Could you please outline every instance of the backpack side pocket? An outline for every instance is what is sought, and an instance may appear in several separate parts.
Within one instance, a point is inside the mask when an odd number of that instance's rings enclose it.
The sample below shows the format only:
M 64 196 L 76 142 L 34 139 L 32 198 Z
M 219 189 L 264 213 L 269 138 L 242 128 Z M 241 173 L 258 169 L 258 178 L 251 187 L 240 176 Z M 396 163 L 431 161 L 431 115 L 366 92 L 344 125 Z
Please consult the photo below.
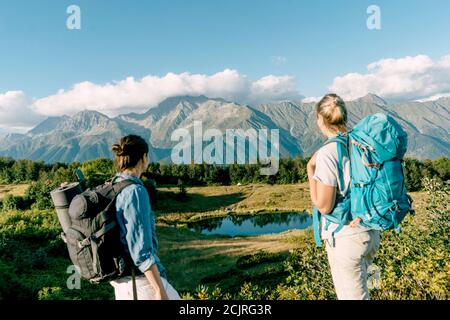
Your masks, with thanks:
M 93 259 L 91 247 L 89 239 L 85 235 L 79 231 L 72 227 L 67 230 L 66 237 L 69 254 L 71 260 L 74 265 L 79 268 L 80 273 L 83 278 L 88 279 L 95 277 L 95 273 L 93 265 Z

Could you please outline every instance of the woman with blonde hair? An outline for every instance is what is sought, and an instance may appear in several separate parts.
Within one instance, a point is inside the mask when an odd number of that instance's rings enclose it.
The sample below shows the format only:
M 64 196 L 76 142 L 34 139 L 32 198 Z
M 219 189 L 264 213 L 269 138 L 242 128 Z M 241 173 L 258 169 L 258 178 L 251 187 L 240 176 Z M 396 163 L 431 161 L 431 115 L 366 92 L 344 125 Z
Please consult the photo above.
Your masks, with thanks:
M 130 135 L 120 139 L 119 143 L 113 145 L 112 149 L 115 154 L 115 164 L 118 172 L 114 178 L 112 183 L 124 180 L 131 180 L 135 182 L 122 190 L 116 198 L 116 209 L 121 241 L 123 248 L 129 255 L 134 268 L 138 274 L 133 282 L 133 276 L 127 276 L 110 282 L 114 288 L 116 300 L 130 300 L 134 298 L 141 300 L 176 300 L 180 299 L 176 290 L 168 283 L 166 271 L 157 255 L 158 243 L 156 235 L 155 218 L 151 206 L 148 192 L 140 178 L 143 172 L 147 170 L 149 163 L 148 155 L 149 149 L 148 145 L 144 139 L 135 135 Z
M 321 238 L 325 240 L 328 259 L 337 296 L 341 300 L 370 299 L 367 284 L 367 269 L 372 262 L 380 243 L 380 232 L 361 226 L 358 218 L 345 225 L 340 225 L 327 221 L 324 215 L 332 214 L 339 204 L 346 198 L 350 185 L 350 161 L 347 149 L 339 145 L 334 139 L 338 136 L 345 136 L 347 131 L 347 111 L 344 101 L 335 94 L 327 94 L 316 106 L 317 124 L 321 132 L 328 140 L 312 157 L 307 166 L 311 198 L 314 205 L 322 215 L 321 226 Z M 339 152 L 340 147 L 345 151 Z

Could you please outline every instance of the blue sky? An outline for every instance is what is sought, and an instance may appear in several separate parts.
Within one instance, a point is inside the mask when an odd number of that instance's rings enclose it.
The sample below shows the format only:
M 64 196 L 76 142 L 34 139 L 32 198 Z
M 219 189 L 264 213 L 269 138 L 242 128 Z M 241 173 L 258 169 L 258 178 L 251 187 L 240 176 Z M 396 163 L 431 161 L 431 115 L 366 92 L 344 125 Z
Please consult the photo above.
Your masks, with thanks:
M 295 78 L 295 87 L 290 87 L 288 92 L 296 91 L 306 97 L 316 97 L 327 93 L 335 78 L 351 73 L 366 74 L 368 65 L 382 59 L 398 59 L 423 55 L 438 64 L 439 59 L 450 54 L 450 0 L 421 1 L 417 0 L 382 1 L 348 0 L 337 1 L 323 0 L 308 1 L 296 0 L 177 0 L 152 1 L 132 0 L 125 1 L 113 0 L 38 0 L 0 0 L 0 94 L 19 91 L 23 92 L 28 102 L 56 94 L 59 89 L 70 90 L 73 85 L 85 81 L 100 84 L 123 80 L 130 76 L 139 79 L 148 75 L 163 77 L 170 72 L 212 75 L 227 69 L 234 70 L 251 80 L 257 80 L 269 75 L 277 77 L 288 76 Z M 76 3 L 81 9 L 81 30 L 67 30 L 66 25 L 66 7 Z M 368 30 L 366 9 L 373 3 L 381 8 L 382 30 Z M 428 94 L 439 94 L 443 92 L 424 90 L 418 97 Z M 338 88 L 348 88 L 349 84 L 339 84 Z M 400 92 L 392 96 L 403 96 Z

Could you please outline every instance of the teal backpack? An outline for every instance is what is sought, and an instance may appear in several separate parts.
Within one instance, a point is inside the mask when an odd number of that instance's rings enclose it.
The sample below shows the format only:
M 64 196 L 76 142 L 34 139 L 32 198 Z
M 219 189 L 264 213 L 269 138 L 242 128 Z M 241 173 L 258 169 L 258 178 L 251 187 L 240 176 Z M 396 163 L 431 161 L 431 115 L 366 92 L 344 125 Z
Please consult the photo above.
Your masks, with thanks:
M 360 224 L 371 229 L 383 231 L 393 229 L 400 233 L 400 224 L 408 213 L 414 214 L 411 197 L 407 193 L 405 182 L 403 157 L 407 149 L 407 134 L 393 118 L 387 115 L 379 113 L 367 117 L 362 120 L 347 134 L 339 134 L 335 137 L 328 139 L 325 144 L 337 142 L 339 182 L 340 189 L 344 187 L 342 162 L 342 155 L 348 155 L 350 162 L 351 185 L 346 194 L 342 196 L 342 189 L 337 196 L 334 209 L 332 213 L 324 215 L 326 223 L 325 230 L 331 222 L 337 224 L 338 228 L 332 233 L 332 241 L 334 241 L 334 235 L 353 219 L 361 218 Z M 317 246 L 321 247 L 320 232 L 320 212 L 315 208 L 313 212 L 313 221 L 314 235 Z

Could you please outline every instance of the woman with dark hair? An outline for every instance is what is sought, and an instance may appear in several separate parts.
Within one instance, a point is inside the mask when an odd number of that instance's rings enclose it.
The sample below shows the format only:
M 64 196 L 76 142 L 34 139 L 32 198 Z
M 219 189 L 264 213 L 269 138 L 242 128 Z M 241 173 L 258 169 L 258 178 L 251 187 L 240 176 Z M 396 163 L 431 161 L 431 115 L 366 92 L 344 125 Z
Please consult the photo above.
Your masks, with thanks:
M 155 220 L 151 206 L 148 192 L 140 178 L 143 172 L 147 170 L 149 163 L 148 155 L 149 149 L 148 145 L 144 139 L 135 135 L 129 135 L 121 139 L 119 143 L 113 145 L 112 150 L 115 154 L 115 165 L 118 172 L 114 178 L 113 182 L 124 180 L 134 180 L 135 184 L 130 185 L 121 191 L 116 200 L 116 208 L 121 240 L 125 251 L 130 255 L 132 262 L 142 274 L 137 275 L 135 279 L 135 287 L 138 300 L 176 300 L 180 298 L 176 290 L 168 283 L 166 271 L 157 255 L 158 243 L 156 235 Z M 110 282 L 115 290 L 116 300 L 133 300 L 133 281 L 130 275 Z

